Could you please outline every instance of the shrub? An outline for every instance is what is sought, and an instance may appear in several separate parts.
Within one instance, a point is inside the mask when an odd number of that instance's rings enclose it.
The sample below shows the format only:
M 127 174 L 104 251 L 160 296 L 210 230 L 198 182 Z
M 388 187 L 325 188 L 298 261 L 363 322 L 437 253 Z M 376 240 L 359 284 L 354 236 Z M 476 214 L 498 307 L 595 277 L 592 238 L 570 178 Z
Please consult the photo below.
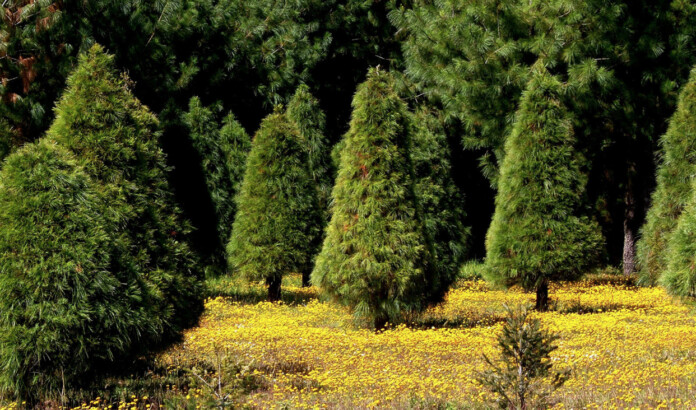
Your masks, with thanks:
M 667 245 L 670 236 L 676 227 L 678 218 L 693 196 L 691 182 L 696 166 L 696 68 L 693 68 L 689 82 L 682 89 L 676 111 L 671 120 L 666 134 L 661 137 L 662 158 L 657 173 L 657 186 L 652 195 L 652 205 L 647 214 L 638 245 L 638 254 L 640 267 L 639 276 L 641 284 L 654 285 L 667 265 Z
M 265 279 L 268 285 L 268 296 L 271 301 L 280 300 L 282 278 L 286 273 L 299 272 L 310 264 L 318 237 L 321 233 L 321 211 L 318 205 L 317 191 L 308 166 L 308 155 L 296 125 L 283 114 L 277 112 L 266 118 L 253 139 L 246 170 L 238 198 L 238 210 L 228 247 L 228 261 L 233 272 L 252 280 Z
M 502 163 L 494 216 L 486 238 L 487 258 L 487 279 L 497 284 L 508 286 L 518 283 L 528 290 L 537 289 L 537 309 L 545 310 L 548 306 L 548 281 L 553 280 L 573 280 L 600 262 L 603 248 L 603 239 L 598 223 L 583 215 L 582 202 L 587 177 L 581 171 L 582 158 L 574 149 L 573 118 L 561 100 L 562 84 L 542 67 L 537 66 L 522 98 L 512 133 L 506 143 L 506 154 Z
M 497 403 L 501 409 L 514 409 L 523 410 L 531 408 L 546 408 L 549 394 L 563 385 L 569 376 L 569 372 L 561 372 L 553 371 L 550 355 L 558 347 L 553 344 L 559 337 L 546 330 L 542 330 L 539 319 L 529 317 L 529 310 L 525 307 L 519 307 L 515 309 L 506 306 L 507 317 L 501 333 L 497 338 L 501 356 L 501 366 L 496 365 L 489 357 L 484 355 L 484 359 L 489 368 L 479 374 L 478 382 L 495 394 Z
M 114 198 L 107 198 L 71 153 L 54 143 L 45 140 L 25 147 L 9 156 L 0 176 L 0 306 L 0 390 L 21 397 L 33 399 L 54 396 L 66 386 L 78 381 L 101 363 L 113 361 L 132 349 L 140 333 L 156 334 L 162 330 L 162 321 L 151 321 L 146 308 L 136 302 L 143 296 L 133 278 L 115 275 L 111 272 L 114 241 L 118 244 L 117 221 L 107 208 L 113 205 Z

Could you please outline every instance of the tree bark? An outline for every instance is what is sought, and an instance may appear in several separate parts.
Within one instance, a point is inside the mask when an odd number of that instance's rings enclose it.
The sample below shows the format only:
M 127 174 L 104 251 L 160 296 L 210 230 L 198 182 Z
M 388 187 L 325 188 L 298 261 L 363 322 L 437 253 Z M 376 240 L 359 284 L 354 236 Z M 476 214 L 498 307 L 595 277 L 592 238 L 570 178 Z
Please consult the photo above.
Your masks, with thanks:
M 272 276 L 267 278 L 266 282 L 268 286 L 268 302 L 274 302 L 281 300 L 281 288 L 282 278 L 277 276 Z
M 625 196 L 625 208 L 623 228 L 624 228 L 623 265 L 623 273 L 626 275 L 632 275 L 635 271 L 635 263 L 636 251 L 635 246 L 637 226 L 636 222 L 636 206 L 635 197 L 632 184 L 629 178 L 629 181 Z
M 543 312 L 548 311 L 549 302 L 548 289 L 548 280 L 543 280 L 538 286 L 536 292 L 536 310 Z

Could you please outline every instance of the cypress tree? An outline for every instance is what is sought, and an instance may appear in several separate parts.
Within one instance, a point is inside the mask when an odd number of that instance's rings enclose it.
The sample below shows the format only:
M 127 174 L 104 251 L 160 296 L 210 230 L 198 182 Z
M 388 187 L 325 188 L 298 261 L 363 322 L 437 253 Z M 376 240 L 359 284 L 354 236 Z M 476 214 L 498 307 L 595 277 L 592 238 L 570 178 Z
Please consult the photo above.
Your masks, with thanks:
M 424 306 L 424 292 L 427 281 L 430 253 L 417 210 L 412 163 L 409 156 L 409 141 L 410 116 L 404 103 L 394 91 L 394 81 L 391 75 L 377 68 L 370 71 L 366 82 L 359 86 L 353 102 L 353 115 L 349 130 L 345 137 L 336 182 L 332 192 L 331 220 L 328 226 L 324 243 L 312 274 L 312 282 L 321 287 L 324 293 L 352 309 L 358 318 L 372 319 L 376 328 L 382 328 L 389 321 L 397 321 L 406 313 L 419 310 Z
M 325 129 L 325 116 L 319 105 L 319 101 L 313 97 L 307 85 L 301 85 L 297 90 L 288 105 L 287 112 L 288 118 L 295 123 L 308 153 L 308 162 L 311 175 L 316 187 L 319 206 L 322 211 L 322 231 L 329 218 L 328 205 L 332 183 L 331 155 L 329 146 L 324 133 Z M 303 286 L 310 286 L 311 264 L 302 270 L 303 276 Z M 320 246 L 322 237 L 318 237 L 316 243 L 312 245 L 318 250 Z
M 638 255 L 640 263 L 640 282 L 649 285 L 655 284 L 667 265 L 667 245 L 669 237 L 676 227 L 678 218 L 693 196 L 691 182 L 696 169 L 696 67 L 691 72 L 690 79 L 681 92 L 676 111 L 670 122 L 668 130 L 661 138 L 662 157 L 657 172 L 657 185 L 652 197 L 652 205 L 647 214 L 646 220 L 638 246 Z
M 573 118 L 561 100 L 562 84 L 542 67 L 538 65 L 523 95 L 512 133 L 507 141 L 505 158 L 502 164 L 494 217 L 487 235 L 487 279 L 497 284 L 508 286 L 518 284 L 529 290 L 536 289 L 537 295 L 536 308 L 545 311 L 548 306 L 548 283 L 552 280 L 569 280 L 577 278 L 588 268 L 599 262 L 603 247 L 603 238 L 596 222 L 581 214 L 581 203 L 586 181 L 581 169 L 582 159 L 574 149 Z
M 201 100 L 194 96 L 189 103 L 189 111 L 184 115 L 183 119 L 189 130 L 193 145 L 200 157 L 208 191 L 215 209 L 219 242 L 219 249 L 214 256 L 214 264 L 223 267 L 227 266 L 224 244 L 229 240 L 236 210 L 235 197 L 242 178 L 248 152 L 251 144 L 249 136 L 230 112 L 224 119 L 221 128 L 213 110 L 202 105 Z
M 296 125 L 283 113 L 276 112 L 265 119 L 253 140 L 242 185 L 238 197 L 238 209 L 228 247 L 228 259 L 232 271 L 251 280 L 267 280 L 269 301 L 280 300 L 282 278 L 286 273 L 299 272 L 307 267 L 313 257 L 314 245 L 321 233 L 321 211 L 318 205 L 317 190 L 309 169 L 308 154 Z
M 161 323 L 151 321 L 146 308 L 136 303 L 143 295 L 132 277 L 112 273 L 112 248 L 120 243 L 118 232 L 119 212 L 109 210 L 115 200 L 105 194 L 71 153 L 53 142 L 43 140 L 27 146 L 9 156 L 0 176 L 0 391 L 31 400 L 58 395 L 62 388 L 82 379 L 100 363 L 112 362 L 133 348 L 133 344 L 141 333 L 155 334 L 161 331 Z
M 184 241 L 189 229 L 187 224 L 181 220 L 166 179 L 167 169 L 164 154 L 158 145 L 157 120 L 131 93 L 129 79 L 124 75 L 118 76 L 113 69 L 113 59 L 96 44 L 89 52 L 81 56 L 77 67 L 68 79 L 68 87 L 56 106 L 55 113 L 56 118 L 47 134 L 48 138 L 67 148 L 77 156 L 85 170 L 114 200 L 114 204 L 124 204 L 119 208 L 108 210 L 125 216 L 119 230 L 126 233 L 124 251 L 114 256 L 114 269 L 135 272 L 142 287 L 148 291 L 142 302 L 154 307 L 152 322 L 162 321 L 168 324 L 158 338 L 170 336 L 196 320 L 202 309 L 202 284 L 195 258 Z
M 694 268 L 696 261 L 696 191 L 693 178 L 690 197 L 677 221 L 674 231 L 667 237 L 666 255 L 664 259 L 666 263 L 665 269 L 660 273 L 659 283 L 666 288 L 669 293 L 676 296 L 692 298 L 696 297 L 696 274 Z
M 410 154 L 416 180 L 415 189 L 421 212 L 426 235 L 432 243 L 432 272 L 429 278 L 428 287 L 430 291 L 429 300 L 439 302 L 456 278 L 462 263 L 467 254 L 467 241 L 470 230 L 462 224 L 466 215 L 463 209 L 464 202 L 451 177 L 450 155 L 447 139 L 439 119 L 425 108 L 420 108 L 414 115 Z

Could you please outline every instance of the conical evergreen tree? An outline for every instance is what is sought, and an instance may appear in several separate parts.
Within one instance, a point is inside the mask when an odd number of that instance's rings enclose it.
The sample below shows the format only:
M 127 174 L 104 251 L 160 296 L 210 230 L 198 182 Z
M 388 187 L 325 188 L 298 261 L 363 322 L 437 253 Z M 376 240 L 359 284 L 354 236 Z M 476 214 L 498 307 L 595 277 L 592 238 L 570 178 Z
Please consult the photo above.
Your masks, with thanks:
M 427 285 L 430 290 L 429 301 L 439 302 L 456 279 L 463 260 L 467 254 L 467 241 L 470 230 L 462 224 L 466 215 L 463 209 L 464 202 L 451 177 L 451 172 L 449 146 L 440 121 L 424 107 L 414 113 L 410 155 L 414 169 L 416 181 L 415 188 L 427 237 L 432 243 L 432 271 Z
M 647 214 L 646 222 L 642 229 L 641 236 L 638 246 L 638 254 L 640 266 L 640 282 L 647 285 L 654 285 L 667 265 L 667 245 L 669 237 L 676 227 L 678 218 L 693 197 L 691 181 L 696 169 L 696 67 L 691 72 L 690 79 L 681 92 L 677 108 L 666 133 L 660 140 L 662 151 L 662 158 L 657 173 L 657 185 L 652 197 L 652 205 Z
M 72 154 L 55 143 L 44 140 L 24 147 L 10 156 L 0 176 L 0 391 L 29 400 L 58 395 L 61 389 L 84 377 L 100 363 L 113 361 L 131 350 L 141 333 L 156 334 L 162 330 L 162 323 L 153 322 L 147 308 L 137 303 L 143 296 L 132 277 L 115 275 L 111 271 L 114 245 L 118 246 L 118 211 L 109 211 L 114 204 L 114 198 L 105 198 L 98 184 L 94 183 Z
M 308 155 L 296 125 L 284 114 L 276 112 L 265 119 L 253 140 L 242 185 L 238 197 L 238 209 L 228 247 L 228 259 L 232 271 L 252 280 L 267 280 L 269 301 L 280 300 L 282 276 L 287 273 L 298 272 L 307 267 L 312 258 L 317 237 L 321 235 L 321 211 L 318 205 L 317 190 L 308 165 Z
M 307 85 L 301 85 L 296 92 L 288 105 L 287 112 L 288 118 L 296 124 L 303 142 L 308 152 L 309 169 L 317 190 L 317 196 L 323 217 L 322 229 L 329 219 L 328 206 L 332 184 L 331 150 L 325 136 L 325 116 L 319 105 L 319 101 L 313 97 Z M 311 264 L 303 270 L 303 286 L 310 286 Z M 318 237 L 318 241 L 313 246 L 317 251 L 321 244 L 323 237 Z
M 345 136 L 336 183 L 332 192 L 331 220 L 328 226 L 325 240 L 312 275 L 312 282 L 321 287 L 324 293 L 350 307 L 358 318 L 372 319 L 376 328 L 381 328 L 389 321 L 397 321 L 406 313 L 419 310 L 426 304 L 424 292 L 428 274 L 430 256 L 424 230 L 418 215 L 414 186 L 413 168 L 409 156 L 410 115 L 405 104 L 394 91 L 394 80 L 390 74 L 378 69 L 371 69 L 366 82 L 359 86 L 353 102 L 353 115 L 349 131 Z
M 574 149 L 575 141 L 571 116 L 561 100 L 562 84 L 542 67 L 537 66 L 523 95 L 513 131 L 506 143 L 506 153 L 502 164 L 494 217 L 487 235 L 487 279 L 497 284 L 508 286 L 518 284 L 529 290 L 537 290 L 537 309 L 544 310 L 548 308 L 548 283 L 552 280 L 570 280 L 578 277 L 587 269 L 599 262 L 603 247 L 603 239 L 598 223 L 581 214 L 581 203 L 586 181 L 581 169 L 581 158 Z
M 184 116 L 184 121 L 189 130 L 193 145 L 200 157 L 208 191 L 215 209 L 219 242 L 219 249 L 214 256 L 213 264 L 225 269 L 227 265 L 225 249 L 225 245 L 229 239 L 236 210 L 235 197 L 242 178 L 246 162 L 246 157 L 251 145 L 250 138 L 231 113 L 226 116 L 221 127 L 212 109 L 203 106 L 199 98 L 194 98 L 190 101 L 189 110 Z
M 55 109 L 56 118 L 46 137 L 73 152 L 89 175 L 102 186 L 114 203 L 125 204 L 122 208 L 108 210 L 123 215 L 124 219 L 119 231 L 125 232 L 128 243 L 120 248 L 125 250 L 113 258 L 114 269 L 135 272 L 141 287 L 147 291 L 142 303 L 155 307 L 153 321 L 167 323 L 163 333 L 156 338 L 168 337 L 182 328 L 194 323 L 202 309 L 202 284 L 195 258 L 184 241 L 189 228 L 181 219 L 166 180 L 167 169 L 164 155 L 158 145 L 156 130 L 158 126 L 157 119 L 131 94 L 129 80 L 125 75 L 119 76 L 114 71 L 112 57 L 106 54 L 100 46 L 96 45 L 80 58 L 78 66 L 68 79 L 67 88 Z

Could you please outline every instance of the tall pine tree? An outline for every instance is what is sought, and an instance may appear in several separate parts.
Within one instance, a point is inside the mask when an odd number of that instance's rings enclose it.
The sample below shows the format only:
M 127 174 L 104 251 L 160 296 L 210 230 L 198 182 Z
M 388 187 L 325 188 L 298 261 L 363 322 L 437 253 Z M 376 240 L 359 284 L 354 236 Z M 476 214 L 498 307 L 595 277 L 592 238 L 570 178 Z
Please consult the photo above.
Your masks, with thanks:
M 310 172 L 308 154 L 296 125 L 283 113 L 274 113 L 265 119 L 253 140 L 244 177 L 238 199 L 238 209 L 227 250 L 231 271 L 252 280 L 267 280 L 269 301 L 280 300 L 282 278 L 286 273 L 299 272 L 308 268 L 316 250 L 317 238 L 321 235 L 322 215 L 318 203 L 316 186 Z
M 414 168 L 415 184 L 415 192 L 418 200 L 425 232 L 432 245 L 432 273 L 429 277 L 428 286 L 429 290 L 428 301 L 439 302 L 456 278 L 462 263 L 467 254 L 467 244 L 469 229 L 463 224 L 465 216 L 463 199 L 451 176 L 451 170 L 449 146 L 440 119 L 426 108 L 420 108 L 413 115 L 413 131 L 411 135 L 410 157 Z
M 573 129 L 573 118 L 562 101 L 563 86 L 557 78 L 549 74 L 543 66 L 537 65 L 523 96 L 511 134 L 506 143 L 506 153 L 502 164 L 494 217 L 487 236 L 487 279 L 497 284 L 508 286 L 518 284 L 529 290 L 535 289 L 537 293 L 536 307 L 540 310 L 548 309 L 548 282 L 554 280 L 572 280 L 600 261 L 604 244 L 600 228 L 595 221 L 582 214 L 582 198 L 585 190 L 586 178 L 581 171 L 582 161 L 574 147 L 576 141 Z
M 676 227 L 678 218 L 692 198 L 692 178 L 696 170 L 696 68 L 693 68 L 689 81 L 682 90 L 675 114 L 670 121 L 669 128 L 659 141 L 662 149 L 661 161 L 657 173 L 657 186 L 652 196 L 652 206 L 648 212 L 646 222 L 642 229 L 641 238 L 638 244 L 638 254 L 640 262 L 640 280 L 643 284 L 652 285 L 656 283 L 667 265 L 667 244 L 670 236 Z
M 322 233 L 324 225 L 328 222 L 328 206 L 333 177 L 333 170 L 331 166 L 330 149 L 325 133 L 325 117 L 317 99 L 312 96 L 308 86 L 302 84 L 298 89 L 288 105 L 287 112 L 288 118 L 295 123 L 300 133 L 301 139 L 308 153 L 309 169 L 317 190 L 317 196 L 322 214 Z M 310 286 L 311 265 L 303 270 L 303 286 Z M 322 237 L 318 237 L 314 248 L 320 247 Z
M 113 58 L 96 44 L 89 52 L 81 56 L 78 66 L 68 79 L 68 87 L 56 106 L 55 119 L 46 137 L 73 152 L 89 175 L 123 207 L 105 210 L 123 215 L 123 220 L 117 230 L 125 233 L 123 251 L 114 256 L 114 269 L 134 272 L 138 277 L 137 281 L 147 294 L 143 298 L 143 303 L 154 307 L 153 319 L 167 324 L 162 334 L 153 335 L 156 339 L 169 337 L 181 329 L 194 323 L 202 309 L 202 290 L 201 275 L 194 258 L 185 241 L 189 227 L 181 218 L 166 180 L 167 170 L 164 154 L 158 145 L 157 120 L 131 93 L 129 80 L 125 75 L 117 76 L 113 66 Z
M 246 162 L 246 157 L 251 145 L 249 136 L 231 113 L 225 117 L 221 126 L 213 109 L 204 107 L 199 98 L 192 98 L 189 105 L 189 111 L 185 114 L 183 119 L 189 130 L 193 145 L 199 155 L 208 191 L 215 210 L 219 243 L 218 247 L 213 256 L 212 264 L 219 269 L 225 269 L 227 265 L 225 250 L 225 245 L 229 239 L 236 210 L 235 197 L 241 182 Z
M 410 140 L 410 117 L 405 104 L 394 91 L 394 80 L 390 74 L 377 68 L 370 70 L 367 81 L 359 87 L 353 102 L 353 117 L 340 154 L 340 164 L 335 185 L 332 192 L 331 220 L 327 229 L 326 238 L 312 274 L 312 282 L 322 288 L 323 292 L 352 309 L 357 317 L 372 320 L 376 328 L 382 328 L 389 321 L 397 321 L 406 313 L 424 308 L 431 255 L 417 208 L 413 170 L 409 154 Z

